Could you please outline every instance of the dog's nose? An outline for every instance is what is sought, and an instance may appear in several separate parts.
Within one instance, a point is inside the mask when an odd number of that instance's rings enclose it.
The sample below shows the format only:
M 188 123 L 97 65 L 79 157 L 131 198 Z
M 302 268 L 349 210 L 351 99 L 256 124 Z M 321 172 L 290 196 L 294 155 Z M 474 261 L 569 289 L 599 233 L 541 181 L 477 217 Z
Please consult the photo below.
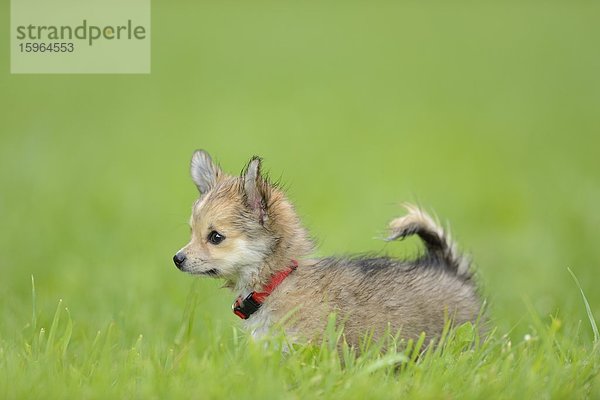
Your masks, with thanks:
M 186 255 L 181 252 L 179 252 L 174 255 L 173 260 L 175 264 L 178 269 L 182 269 L 182 266 L 186 259 Z

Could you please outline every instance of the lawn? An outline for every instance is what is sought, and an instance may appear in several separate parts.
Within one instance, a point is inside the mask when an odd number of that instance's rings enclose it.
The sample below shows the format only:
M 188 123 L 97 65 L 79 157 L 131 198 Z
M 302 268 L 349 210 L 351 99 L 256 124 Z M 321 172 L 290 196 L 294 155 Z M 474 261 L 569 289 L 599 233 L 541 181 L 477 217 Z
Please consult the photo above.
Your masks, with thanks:
M 600 49 L 600 3 L 591 1 L 513 2 L 290 2 L 152 2 L 152 73 L 148 75 L 9 75 L 7 29 L 1 35 L 0 117 L 0 398 L 267 398 L 449 398 L 600 398 L 600 344 L 593 327 L 600 316 L 600 245 Z M 206 148 L 228 172 L 237 173 L 253 154 L 261 155 L 271 176 L 282 181 L 308 229 L 319 240 L 318 255 L 368 252 L 410 257 L 419 251 L 418 242 L 388 243 L 379 240 L 389 219 L 402 213 L 401 202 L 415 201 L 448 222 L 461 247 L 473 255 L 482 295 L 488 302 L 491 335 L 481 339 L 469 325 L 449 332 L 441 345 L 424 351 L 416 342 L 403 352 L 336 352 L 337 331 L 322 345 L 300 347 L 282 355 L 280 336 L 259 344 L 250 340 L 229 308 L 235 296 L 214 280 L 192 278 L 176 270 L 170 258 L 188 239 L 187 219 L 197 192 L 189 177 L 188 162 L 194 149 Z

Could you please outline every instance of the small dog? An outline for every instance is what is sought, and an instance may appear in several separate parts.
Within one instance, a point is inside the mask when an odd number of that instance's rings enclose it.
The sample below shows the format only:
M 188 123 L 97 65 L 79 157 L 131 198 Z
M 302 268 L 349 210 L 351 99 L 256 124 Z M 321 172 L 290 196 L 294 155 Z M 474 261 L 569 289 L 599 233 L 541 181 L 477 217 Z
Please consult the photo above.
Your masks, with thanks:
M 282 191 L 261 173 L 261 159 L 253 156 L 239 177 L 225 174 L 204 150 L 197 150 L 191 159 L 191 176 L 201 195 L 193 205 L 191 220 L 191 241 L 173 256 L 174 264 L 183 272 L 225 279 L 225 286 L 240 294 L 233 304 L 233 312 L 243 319 L 255 337 L 263 335 L 275 324 L 285 319 L 286 334 L 296 341 L 320 340 L 326 328 L 329 316 L 333 311 L 343 323 L 345 341 L 356 347 L 367 333 L 378 339 L 387 332 L 398 333 L 405 339 L 417 339 L 423 331 L 429 339 L 438 337 L 449 319 L 458 324 L 477 320 L 482 307 L 470 269 L 470 261 L 459 253 L 453 241 L 431 217 L 415 206 L 406 206 L 408 214 L 390 222 L 390 241 L 416 235 L 424 242 L 425 254 L 414 260 L 402 260 L 386 257 L 353 257 L 314 259 L 307 258 L 313 250 L 313 243 L 290 202 Z

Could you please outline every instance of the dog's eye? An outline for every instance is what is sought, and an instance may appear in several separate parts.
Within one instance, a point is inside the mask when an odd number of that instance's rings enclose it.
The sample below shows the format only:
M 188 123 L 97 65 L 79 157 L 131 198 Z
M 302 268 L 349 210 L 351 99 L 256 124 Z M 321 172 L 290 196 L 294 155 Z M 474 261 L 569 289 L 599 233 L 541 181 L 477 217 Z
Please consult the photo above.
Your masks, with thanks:
M 210 232 L 208 236 L 208 241 L 213 244 L 216 245 L 217 245 L 222 242 L 225 238 L 226 237 L 216 231 L 215 232 L 214 230 Z

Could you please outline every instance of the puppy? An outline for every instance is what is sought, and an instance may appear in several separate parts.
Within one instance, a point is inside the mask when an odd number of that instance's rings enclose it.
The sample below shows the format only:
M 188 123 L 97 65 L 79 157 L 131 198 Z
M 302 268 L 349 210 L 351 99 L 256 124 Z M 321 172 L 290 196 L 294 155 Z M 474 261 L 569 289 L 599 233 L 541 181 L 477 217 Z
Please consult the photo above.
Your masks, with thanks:
M 432 218 L 415 206 L 407 205 L 407 214 L 390 222 L 390 241 L 416 235 L 422 240 L 425 250 L 423 255 L 414 260 L 404 260 L 386 257 L 354 257 L 312 259 L 308 258 L 313 251 L 313 243 L 290 202 L 282 191 L 261 173 L 261 158 L 253 157 L 238 177 L 224 173 L 205 151 L 197 150 L 191 161 L 191 176 L 201 195 L 193 205 L 190 223 L 192 231 L 190 242 L 173 256 L 174 263 L 181 271 L 223 279 L 226 287 L 233 289 L 238 295 L 232 306 L 234 313 L 243 319 L 255 338 L 264 334 L 275 324 L 285 319 L 285 333 L 295 341 L 310 341 L 322 338 L 330 314 L 334 312 L 343 326 L 345 341 L 356 347 L 367 333 L 377 340 L 388 331 L 405 339 L 417 339 L 423 331 L 429 339 L 438 337 L 449 318 L 456 324 L 477 320 L 481 305 L 472 276 L 469 260 L 458 252 L 455 243 Z

